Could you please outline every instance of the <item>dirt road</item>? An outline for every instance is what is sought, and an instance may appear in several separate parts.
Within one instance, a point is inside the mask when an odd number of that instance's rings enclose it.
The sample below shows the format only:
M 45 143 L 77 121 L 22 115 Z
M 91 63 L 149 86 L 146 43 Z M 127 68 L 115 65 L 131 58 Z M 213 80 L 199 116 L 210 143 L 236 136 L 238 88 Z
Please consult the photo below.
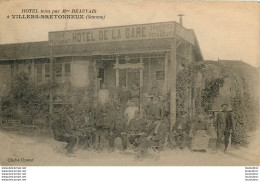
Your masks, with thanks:
M 48 166 L 72 166 L 95 165 L 162 165 L 189 166 L 206 166 L 210 165 L 215 166 L 232 166 L 259 165 L 260 156 L 259 142 L 259 138 L 252 141 L 248 148 L 238 148 L 240 149 L 231 148 L 228 154 L 225 154 L 221 152 L 215 153 L 194 153 L 187 150 L 182 151 L 178 150 L 166 150 L 160 153 L 156 160 L 150 157 L 145 159 L 142 161 L 138 161 L 134 159 L 135 154 L 131 151 L 121 152 L 119 149 L 112 153 L 105 151 L 98 153 L 94 151 L 80 150 L 76 150 L 75 157 L 69 157 L 63 152 L 63 148 L 67 144 L 55 141 L 51 138 L 41 137 L 35 137 L 21 136 L 13 133 L 0 131 L 0 164 L 3 165 Z M 255 132 L 255 138 L 259 133 L 260 132 Z M 151 156 L 155 156 L 157 154 L 152 153 Z

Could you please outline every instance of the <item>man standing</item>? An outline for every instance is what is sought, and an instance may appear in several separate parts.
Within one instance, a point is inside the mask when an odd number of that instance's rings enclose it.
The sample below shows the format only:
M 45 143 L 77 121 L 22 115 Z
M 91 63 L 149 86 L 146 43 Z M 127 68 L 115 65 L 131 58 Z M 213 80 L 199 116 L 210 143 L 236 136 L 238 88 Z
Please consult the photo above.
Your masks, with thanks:
M 131 101 L 135 103 L 135 105 L 139 106 L 139 103 L 140 99 L 139 101 L 140 97 L 140 88 L 138 84 L 139 83 L 134 83 L 134 84 L 130 91 L 130 97 Z
M 161 95 L 160 89 L 158 87 L 158 83 L 155 79 L 152 83 L 152 87 L 149 92 L 149 95 L 152 96 L 156 96 L 157 97 Z
M 129 89 L 127 89 L 125 84 L 123 84 L 121 88 L 119 90 L 119 96 L 118 94 L 120 104 L 122 105 L 123 111 L 126 107 L 127 105 L 127 101 L 128 102 L 130 98 L 130 94 L 128 90 Z
M 101 105 L 105 105 L 105 103 L 109 102 L 109 92 L 107 88 L 106 90 L 106 87 L 104 83 L 102 83 L 101 86 L 101 88 L 98 92 L 98 98 L 99 102 Z
M 216 122 L 217 138 L 217 149 L 219 148 L 221 143 L 223 143 L 223 137 L 224 139 L 224 143 L 225 147 L 224 152 L 227 153 L 227 149 L 229 142 L 230 134 L 232 133 L 233 125 L 232 116 L 230 111 L 228 111 L 228 104 L 222 104 L 221 107 L 222 107 L 222 111 L 217 114 Z

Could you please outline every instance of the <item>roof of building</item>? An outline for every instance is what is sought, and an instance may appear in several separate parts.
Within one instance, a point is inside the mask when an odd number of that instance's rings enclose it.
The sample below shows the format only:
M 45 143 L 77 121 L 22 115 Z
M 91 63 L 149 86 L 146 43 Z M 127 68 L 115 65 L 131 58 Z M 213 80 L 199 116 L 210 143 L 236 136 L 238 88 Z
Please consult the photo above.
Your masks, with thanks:
M 218 62 L 227 66 L 234 66 L 247 67 L 251 67 L 251 65 L 247 64 L 249 63 L 244 62 L 241 60 L 218 60 Z
M 216 64 L 220 64 L 227 67 L 253 67 L 253 66 L 241 60 L 214 60 L 216 61 L 212 60 L 205 60 L 204 63 Z
M 0 45 L 0 60 L 2 61 L 7 60 L 11 60 L 28 59 L 45 58 L 49 57 L 49 50 L 48 41 L 41 41 L 43 42 L 38 42 L 22 43 L 10 44 Z
M 78 45 L 71 45 L 53 46 L 53 53 L 54 57 L 73 56 L 82 56 L 103 55 L 131 53 L 134 53 L 166 51 L 170 50 L 170 41 L 166 37 L 161 39 L 134 40 L 111 42 L 107 42 L 97 43 Z M 40 42 L 32 42 L 24 43 L 8 44 L 0 45 L 0 61 L 11 60 L 29 59 L 46 58 L 50 57 L 50 47 L 48 41 L 44 41 Z M 195 34 L 193 30 L 187 30 L 186 28 L 182 27 L 189 35 L 194 38 L 195 42 L 193 46 L 193 50 L 197 61 L 201 61 L 204 60 L 200 49 L 198 41 Z

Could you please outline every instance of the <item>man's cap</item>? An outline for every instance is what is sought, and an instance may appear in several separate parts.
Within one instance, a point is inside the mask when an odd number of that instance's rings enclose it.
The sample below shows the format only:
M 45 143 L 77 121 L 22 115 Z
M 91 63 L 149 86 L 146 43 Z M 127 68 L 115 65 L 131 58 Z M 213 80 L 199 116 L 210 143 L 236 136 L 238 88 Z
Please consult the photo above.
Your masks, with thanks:
M 179 112 L 182 114 L 186 114 L 188 112 L 183 110 Z
M 223 107 L 224 105 L 228 106 L 228 104 L 226 103 L 224 103 L 220 106 Z
M 154 98 L 158 98 L 159 100 L 160 97 L 156 95 L 148 95 L 150 96 L 146 96 L 151 99 L 152 98 L 153 99 Z
M 57 109 L 57 108 L 52 111 L 55 113 L 59 113 L 60 111 L 60 109 Z

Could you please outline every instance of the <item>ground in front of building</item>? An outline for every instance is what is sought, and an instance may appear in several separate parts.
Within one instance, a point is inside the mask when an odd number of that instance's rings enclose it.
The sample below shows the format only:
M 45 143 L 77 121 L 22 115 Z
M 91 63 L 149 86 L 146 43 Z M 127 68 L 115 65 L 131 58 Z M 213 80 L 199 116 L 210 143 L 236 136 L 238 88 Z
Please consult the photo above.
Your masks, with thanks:
M 96 165 L 109 165 L 113 166 L 118 165 L 163 165 L 186 166 L 205 166 L 209 165 L 216 166 L 236 166 L 259 165 L 260 161 L 259 139 L 252 139 L 251 143 L 247 148 L 241 147 L 239 149 L 231 148 L 227 155 L 222 152 L 214 153 L 210 152 L 202 153 L 194 153 L 188 150 L 171 150 L 169 149 L 162 152 L 158 155 L 155 153 L 150 153 L 148 157 L 141 161 L 135 159 L 135 153 L 132 151 L 123 152 L 118 149 L 114 152 L 110 153 L 105 151 L 98 153 L 93 150 L 90 151 L 86 150 L 78 149 L 73 157 L 69 157 L 64 153 L 62 148 L 67 144 L 56 141 L 50 137 L 31 137 L 19 135 L 9 132 L 5 132 L 1 131 L 0 134 L 0 164 L 5 165 L 46 166 L 73 166 Z M 253 137 L 259 136 L 259 131 L 252 136 Z

